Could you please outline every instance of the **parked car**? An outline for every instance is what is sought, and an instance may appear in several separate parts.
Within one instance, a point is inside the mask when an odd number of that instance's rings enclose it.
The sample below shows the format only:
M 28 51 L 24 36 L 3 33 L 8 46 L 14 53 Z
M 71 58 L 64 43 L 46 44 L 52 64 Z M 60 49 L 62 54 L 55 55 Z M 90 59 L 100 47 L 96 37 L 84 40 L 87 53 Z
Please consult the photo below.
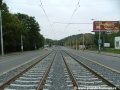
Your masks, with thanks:
M 43 49 L 46 50 L 48 50 L 48 48 Z

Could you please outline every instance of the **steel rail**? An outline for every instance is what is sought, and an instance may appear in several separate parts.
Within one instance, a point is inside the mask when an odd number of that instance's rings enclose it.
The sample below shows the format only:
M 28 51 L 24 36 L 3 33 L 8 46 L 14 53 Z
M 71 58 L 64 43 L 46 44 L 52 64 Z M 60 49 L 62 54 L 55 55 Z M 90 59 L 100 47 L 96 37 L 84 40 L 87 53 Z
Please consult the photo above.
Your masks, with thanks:
M 41 81 L 37 88 L 37 90 L 43 90 L 43 87 L 47 77 L 49 73 L 51 68 L 56 56 L 56 53 L 55 56 L 54 56 L 52 61 L 49 65 L 43 76 Z
M 71 77 L 73 84 L 73 85 L 75 88 L 75 90 L 78 90 L 78 84 L 75 77 L 74 76 L 71 69 L 70 68 L 67 63 L 63 55 L 62 54 L 61 52 L 62 57 L 66 67 L 69 73 L 69 74 Z
M 31 65 L 27 68 L 13 77 L 13 78 L 10 79 L 6 82 L 0 86 L 0 90 L 2 90 L 8 85 L 14 81 L 24 73 L 26 72 L 33 67 L 38 63 L 48 56 L 50 54 L 51 54 L 51 52 L 46 54 L 42 56 L 42 58 L 33 64 Z
M 72 58 L 81 65 L 87 69 L 97 77 L 105 83 L 107 83 L 105 84 L 111 87 L 116 88 L 116 90 L 120 90 L 120 88 L 116 86 L 103 77 L 97 73 L 87 66 L 78 60 L 68 53 L 64 51 L 64 52 Z

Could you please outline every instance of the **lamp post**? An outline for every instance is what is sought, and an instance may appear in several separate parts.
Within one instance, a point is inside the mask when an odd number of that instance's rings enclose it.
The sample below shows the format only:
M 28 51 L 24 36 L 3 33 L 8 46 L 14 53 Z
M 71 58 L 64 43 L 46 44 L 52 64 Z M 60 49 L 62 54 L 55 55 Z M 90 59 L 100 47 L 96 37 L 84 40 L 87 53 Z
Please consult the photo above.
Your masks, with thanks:
M 23 52 L 23 37 L 21 33 L 21 52 Z
M 77 33 L 76 35 L 76 51 L 77 49 Z M 78 31 L 80 31 L 79 29 Z
M 37 47 L 35 43 L 35 50 L 37 50 Z
M 21 39 L 21 53 L 23 53 L 23 28 L 22 23 L 23 25 L 22 20 L 25 20 L 20 17 L 20 20 L 19 21 L 22 27 L 21 28 L 21 37 L 20 35 Z
M 84 46 L 84 32 L 83 34 L 83 48 Z
M 77 34 L 76 36 L 76 51 L 77 49 Z
M 99 47 L 99 51 L 98 51 L 100 54 L 101 44 L 100 33 L 100 21 L 98 19 L 99 24 L 98 29 L 99 27 L 99 37 L 98 41 Z M 90 19 L 93 20 L 97 20 L 95 19 Z
M 46 39 L 45 37 L 44 40 L 44 49 L 46 46 Z M 44 36 L 46 37 L 46 35 Z
M 69 46 L 71 49 L 72 47 L 72 39 L 70 35 Z
M 82 39 L 83 43 L 82 42 L 83 46 L 82 44 L 83 51 L 85 47 L 84 42 L 85 38 L 84 37 L 84 33 L 82 34 L 83 36 L 83 41 Z M 79 29 L 79 31 L 80 31 L 80 30 Z
M 2 13 L 1 15 L 2 11 L 0 9 L 0 24 L 1 36 L 1 54 L 3 57 L 4 53 L 3 45 L 3 41 L 2 28 Z
M 84 34 L 83 32 L 83 44 L 82 47 L 84 52 L 85 46 L 85 42 L 84 44 L 85 39 Z

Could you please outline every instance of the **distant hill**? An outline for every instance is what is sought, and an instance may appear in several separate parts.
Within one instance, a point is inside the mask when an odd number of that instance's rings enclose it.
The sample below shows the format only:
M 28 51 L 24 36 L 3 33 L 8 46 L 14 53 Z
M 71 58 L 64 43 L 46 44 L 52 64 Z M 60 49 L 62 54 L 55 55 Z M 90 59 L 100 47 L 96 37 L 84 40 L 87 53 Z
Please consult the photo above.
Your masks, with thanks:
M 87 45 L 92 45 L 93 43 L 94 34 L 88 33 L 83 34 L 85 35 L 81 34 L 80 34 L 69 36 L 58 41 L 57 43 L 60 45 L 73 46 L 75 46 L 77 42 L 77 46 L 78 45 L 82 45 L 83 43 L 83 36 L 84 38 L 84 44 Z

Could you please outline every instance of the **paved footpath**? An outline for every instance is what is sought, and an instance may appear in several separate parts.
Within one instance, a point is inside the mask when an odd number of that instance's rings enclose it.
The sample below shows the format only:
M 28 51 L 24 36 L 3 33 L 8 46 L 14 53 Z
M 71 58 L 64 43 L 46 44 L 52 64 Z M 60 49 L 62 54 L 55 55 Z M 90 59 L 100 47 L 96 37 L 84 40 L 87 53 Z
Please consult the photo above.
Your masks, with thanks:
M 6 54 L 4 56 L 0 56 L 0 75 L 7 72 L 12 69 L 18 66 L 23 64 L 24 63 L 35 59 L 41 56 L 46 53 L 50 52 L 51 50 L 46 51 L 42 50 L 43 51 L 39 50 L 35 50 L 37 51 L 28 51 L 21 53 L 22 52 L 18 52 Z

